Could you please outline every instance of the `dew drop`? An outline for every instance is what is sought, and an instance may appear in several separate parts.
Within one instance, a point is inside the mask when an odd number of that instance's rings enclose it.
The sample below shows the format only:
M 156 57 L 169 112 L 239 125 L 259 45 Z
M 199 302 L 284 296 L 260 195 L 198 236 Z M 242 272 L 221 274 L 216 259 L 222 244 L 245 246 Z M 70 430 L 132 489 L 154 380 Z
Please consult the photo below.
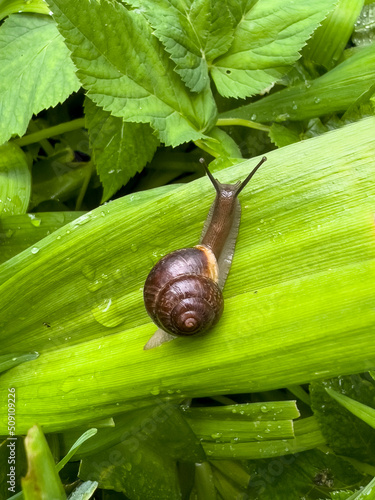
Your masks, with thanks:
M 35 255 L 36 254 L 39 252 L 39 248 L 35 247 L 34 247 L 31 249 L 31 253 Z

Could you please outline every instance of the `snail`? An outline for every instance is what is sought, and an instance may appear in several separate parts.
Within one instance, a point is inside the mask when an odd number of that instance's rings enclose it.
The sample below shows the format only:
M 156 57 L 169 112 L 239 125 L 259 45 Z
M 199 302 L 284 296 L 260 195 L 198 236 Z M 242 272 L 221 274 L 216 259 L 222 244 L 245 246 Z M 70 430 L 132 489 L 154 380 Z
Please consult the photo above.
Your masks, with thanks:
M 231 264 L 239 228 L 241 209 L 238 196 L 262 164 L 267 160 L 264 156 L 243 182 L 232 184 L 222 184 L 214 178 L 207 166 L 203 163 L 206 172 L 216 191 L 216 197 L 212 205 L 203 228 L 200 243 L 194 247 L 177 250 L 163 257 L 151 270 L 144 285 L 144 301 L 147 312 L 153 321 L 159 328 L 143 348 L 150 349 L 179 336 L 190 336 L 207 331 L 218 322 L 223 312 L 224 302 L 222 292 Z

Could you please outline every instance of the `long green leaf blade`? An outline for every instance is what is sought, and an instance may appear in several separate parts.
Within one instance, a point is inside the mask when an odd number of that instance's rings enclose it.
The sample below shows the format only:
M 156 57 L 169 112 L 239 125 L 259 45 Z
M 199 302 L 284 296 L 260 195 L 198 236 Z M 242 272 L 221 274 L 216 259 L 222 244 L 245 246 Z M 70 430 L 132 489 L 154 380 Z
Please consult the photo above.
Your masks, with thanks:
M 202 138 L 206 129 L 211 127 L 216 115 L 216 108 L 211 92 L 208 88 L 199 95 L 190 93 L 174 70 L 173 64 L 164 50 L 162 45 L 152 33 L 151 28 L 139 12 L 127 10 L 121 3 L 104 0 L 99 3 L 82 0 L 78 3 L 72 0 L 49 0 L 50 5 L 59 28 L 72 52 L 72 58 L 78 69 L 78 75 L 90 98 L 97 104 L 115 116 L 122 117 L 125 121 L 150 123 L 163 143 L 175 146 L 183 142 Z
M 40 358 L 11 369 L 0 378 L 1 392 L 14 385 L 21 403 L 18 409 L 19 432 L 23 432 L 31 422 L 39 421 L 50 430 L 60 429 L 153 403 L 156 398 L 176 398 L 264 390 L 309 382 L 320 378 L 361 371 L 374 366 L 375 348 L 373 341 L 375 314 L 373 294 L 374 270 L 374 225 L 375 185 L 373 181 L 373 131 L 375 119 L 369 118 L 336 131 L 269 153 L 267 164 L 241 196 L 243 215 L 233 266 L 225 288 L 226 310 L 219 324 L 207 335 L 190 339 L 181 338 L 146 352 L 142 348 L 156 329 L 145 313 L 142 298 L 142 285 L 155 260 L 169 251 L 196 243 L 213 196 L 212 189 L 205 177 L 187 186 L 165 188 L 124 197 L 81 217 L 38 242 L 39 251 L 34 255 L 29 248 L 0 267 L 2 305 L 1 322 L 2 352 L 37 350 Z M 221 182 L 233 182 L 245 176 L 256 160 L 252 160 L 220 172 Z M 3 423 L 0 432 L 7 433 Z
M 0 145 L 14 135 L 23 135 L 33 114 L 64 101 L 71 93 L 78 90 L 80 85 L 75 73 L 75 69 L 63 40 L 57 29 L 53 20 L 48 16 L 38 16 L 31 14 L 15 14 L 6 19 L 1 27 L 0 38 L 0 107 L 1 111 L 0 132 Z

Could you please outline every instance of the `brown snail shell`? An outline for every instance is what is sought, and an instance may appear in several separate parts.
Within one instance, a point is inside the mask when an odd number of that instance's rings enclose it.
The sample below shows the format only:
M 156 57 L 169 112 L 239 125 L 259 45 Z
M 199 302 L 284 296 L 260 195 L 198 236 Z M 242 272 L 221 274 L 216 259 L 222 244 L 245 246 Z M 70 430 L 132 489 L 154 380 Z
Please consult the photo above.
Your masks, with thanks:
M 146 310 L 156 325 L 166 332 L 172 335 L 188 336 L 203 332 L 212 327 L 220 318 L 223 311 L 224 303 L 222 293 L 217 283 L 218 279 L 218 268 L 216 258 L 210 249 L 201 245 L 195 247 L 177 250 L 162 258 L 151 271 L 145 283 L 144 290 L 144 299 Z

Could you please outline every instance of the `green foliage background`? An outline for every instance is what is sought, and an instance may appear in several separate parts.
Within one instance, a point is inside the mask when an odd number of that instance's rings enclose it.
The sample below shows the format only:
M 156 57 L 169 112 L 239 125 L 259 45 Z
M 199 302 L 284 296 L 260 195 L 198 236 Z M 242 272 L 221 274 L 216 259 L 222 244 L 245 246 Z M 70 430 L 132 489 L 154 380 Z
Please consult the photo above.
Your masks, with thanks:
M 375 427 L 372 370 L 375 364 L 374 321 L 374 129 L 373 102 L 375 66 L 374 5 L 360 1 L 203 0 L 117 1 L 27 0 L 1 0 L 0 5 L 0 251 L 0 338 L 0 413 L 9 415 L 9 388 L 15 392 L 16 434 L 29 436 L 17 445 L 16 492 L 22 487 L 24 498 L 38 498 L 38 490 L 53 498 L 128 498 L 132 499 L 361 498 L 374 493 L 375 464 L 371 448 Z M 148 351 L 142 349 L 155 330 L 142 305 L 142 287 L 150 268 L 172 249 L 196 245 L 214 194 L 208 180 L 201 175 L 198 158 L 204 156 L 222 183 L 242 180 L 264 153 L 269 159 L 241 195 L 242 219 L 234 261 L 225 289 L 225 312 L 219 324 L 207 335 L 189 339 L 180 338 Z M 9 418 L 0 421 L 0 464 L 8 469 Z M 10 493 L 5 476 L 0 482 L 0 497 Z

